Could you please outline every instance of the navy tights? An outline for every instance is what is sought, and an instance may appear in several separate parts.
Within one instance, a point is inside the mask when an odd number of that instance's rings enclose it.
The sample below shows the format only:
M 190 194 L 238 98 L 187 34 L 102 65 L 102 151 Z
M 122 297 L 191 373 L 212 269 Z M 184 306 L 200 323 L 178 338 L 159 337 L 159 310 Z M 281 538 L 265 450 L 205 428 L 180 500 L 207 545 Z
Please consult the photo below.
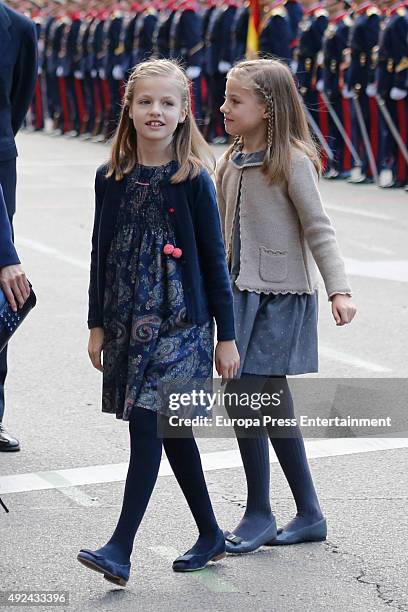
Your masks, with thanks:
M 272 514 L 269 498 L 269 488 L 270 476 L 268 438 L 263 429 L 253 430 L 248 438 L 248 431 L 235 426 L 236 434 L 247 480 L 247 503 L 244 516 L 233 532 L 244 539 L 251 539 L 267 527 L 271 520 Z M 279 462 L 293 495 L 298 513 L 283 529 L 294 530 L 313 523 L 323 518 L 306 456 L 304 443 L 300 429 L 296 426 L 291 428 L 291 437 L 279 437 L 279 431 L 270 426 L 266 429 Z M 260 392 L 269 394 L 280 393 L 281 401 L 279 412 L 271 415 L 287 418 L 294 418 L 294 410 L 292 396 L 285 376 L 267 377 L 244 374 L 240 381 L 231 381 L 228 385 L 228 391 L 239 390 L 247 392 Z M 226 408 L 230 417 L 254 417 L 254 413 L 250 408 L 232 405 Z M 267 409 L 263 408 L 261 413 L 268 414 Z
M 157 479 L 160 464 L 163 444 L 169 462 L 191 510 L 199 531 L 199 537 L 191 552 L 198 554 L 204 553 L 213 546 L 220 531 L 214 514 L 204 478 L 199 451 L 190 429 L 184 431 L 185 437 L 172 438 L 158 437 L 157 430 L 157 412 L 135 406 L 131 413 L 129 425 L 130 439 L 130 458 L 124 493 L 122 509 L 117 525 L 112 536 L 106 545 L 96 551 L 121 564 L 128 563 L 132 552 L 134 539 L 146 509 Z

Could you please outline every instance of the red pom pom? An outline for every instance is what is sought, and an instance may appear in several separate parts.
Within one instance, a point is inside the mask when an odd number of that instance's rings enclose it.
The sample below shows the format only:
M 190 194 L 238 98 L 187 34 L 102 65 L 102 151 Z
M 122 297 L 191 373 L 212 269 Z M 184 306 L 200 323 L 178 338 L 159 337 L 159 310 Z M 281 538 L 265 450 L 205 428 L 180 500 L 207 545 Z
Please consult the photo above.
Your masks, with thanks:
M 174 245 L 170 244 L 166 244 L 163 249 L 163 253 L 166 255 L 170 255 L 173 254 L 176 249 L 175 249 Z
M 175 212 L 175 209 L 173 208 L 169 208 L 168 211 L 171 215 L 172 214 Z
M 177 259 L 181 257 L 182 255 L 182 249 L 175 247 L 172 253 L 172 256 Z

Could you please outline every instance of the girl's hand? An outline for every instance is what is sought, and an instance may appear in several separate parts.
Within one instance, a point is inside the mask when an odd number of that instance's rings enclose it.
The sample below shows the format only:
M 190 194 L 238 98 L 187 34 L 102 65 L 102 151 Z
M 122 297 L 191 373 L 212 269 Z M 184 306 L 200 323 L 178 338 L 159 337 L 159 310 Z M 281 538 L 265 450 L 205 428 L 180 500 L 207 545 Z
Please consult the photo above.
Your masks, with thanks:
M 93 366 L 100 371 L 103 372 L 103 368 L 101 360 L 101 355 L 103 350 L 104 336 L 104 332 L 103 328 L 95 327 L 90 330 L 90 334 L 88 346 L 88 353 Z
M 337 325 L 342 326 L 351 322 L 354 317 L 356 313 L 356 307 L 351 300 L 351 297 L 347 295 L 335 294 L 332 298 L 332 313 Z
M 232 379 L 236 374 L 240 365 L 240 357 L 234 340 L 229 341 L 218 341 L 215 351 L 215 364 L 217 372 L 224 379 Z

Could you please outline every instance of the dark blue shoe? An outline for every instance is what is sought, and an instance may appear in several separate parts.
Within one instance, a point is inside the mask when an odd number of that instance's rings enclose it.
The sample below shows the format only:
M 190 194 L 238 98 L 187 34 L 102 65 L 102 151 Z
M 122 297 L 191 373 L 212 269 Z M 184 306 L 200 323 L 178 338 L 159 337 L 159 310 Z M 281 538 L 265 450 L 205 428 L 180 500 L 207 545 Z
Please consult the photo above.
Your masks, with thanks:
M 131 563 L 125 564 L 119 564 L 93 551 L 86 549 L 81 549 L 77 557 L 78 561 L 85 566 L 91 569 L 104 574 L 104 578 L 109 581 L 120 586 L 125 587 L 129 578 L 130 573 Z
M 272 541 L 268 542 L 269 546 L 299 544 L 297 543 L 320 541 L 326 540 L 327 534 L 327 526 L 326 519 L 323 518 L 317 522 L 294 531 L 287 531 L 284 529 L 279 529 L 276 538 Z
M 224 534 L 226 542 L 226 552 L 236 554 L 248 553 L 253 551 L 275 539 L 277 535 L 277 530 L 275 517 L 272 518 L 271 524 L 257 536 L 250 540 L 244 540 L 239 536 L 227 531 Z
M 207 553 L 199 554 L 192 553 L 188 551 L 183 555 L 175 559 L 172 566 L 173 570 L 177 572 L 187 572 L 200 570 L 206 567 L 209 561 L 218 561 L 226 556 L 225 547 L 225 539 L 221 530 L 216 543 Z

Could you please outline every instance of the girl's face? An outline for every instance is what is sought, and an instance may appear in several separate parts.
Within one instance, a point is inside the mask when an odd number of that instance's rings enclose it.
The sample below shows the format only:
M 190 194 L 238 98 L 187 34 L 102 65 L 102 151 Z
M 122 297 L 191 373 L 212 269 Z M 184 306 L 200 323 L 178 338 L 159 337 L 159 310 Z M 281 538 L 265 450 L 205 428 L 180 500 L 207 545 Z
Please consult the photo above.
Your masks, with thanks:
M 236 78 L 232 77 L 227 79 L 225 101 L 220 109 L 224 116 L 224 120 L 226 132 L 233 136 L 243 136 L 252 133 L 261 129 L 266 129 L 266 104 L 262 104 L 249 87 L 243 87 Z
M 180 84 L 174 79 L 166 77 L 145 77 L 136 81 L 134 88 L 132 103 L 129 109 L 129 116 L 133 121 L 138 137 L 150 141 L 166 141 L 171 142 L 174 133 L 179 123 L 184 122 L 187 112 L 182 106 Z

